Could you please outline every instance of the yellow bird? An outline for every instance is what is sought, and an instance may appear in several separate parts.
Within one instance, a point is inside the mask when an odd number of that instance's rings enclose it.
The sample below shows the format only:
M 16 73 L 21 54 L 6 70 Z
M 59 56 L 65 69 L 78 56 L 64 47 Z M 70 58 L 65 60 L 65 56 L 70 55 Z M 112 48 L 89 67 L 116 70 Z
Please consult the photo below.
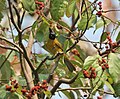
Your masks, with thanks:
M 62 45 L 61 44 L 56 38 L 56 34 L 49 28 L 50 33 L 49 34 L 49 38 L 47 42 L 45 44 L 45 49 L 52 54 L 55 55 L 58 53 L 62 54 L 64 57 L 64 62 L 67 66 L 70 71 L 72 72 L 76 70 L 72 63 L 70 61 L 67 57 L 66 54 L 63 53 Z

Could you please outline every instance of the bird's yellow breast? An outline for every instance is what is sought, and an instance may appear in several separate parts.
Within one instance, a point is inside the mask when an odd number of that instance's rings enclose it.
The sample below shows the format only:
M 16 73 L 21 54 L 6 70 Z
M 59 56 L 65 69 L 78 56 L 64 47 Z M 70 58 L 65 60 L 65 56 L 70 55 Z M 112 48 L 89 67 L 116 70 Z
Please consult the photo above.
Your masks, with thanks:
M 50 53 L 54 55 L 58 53 L 64 52 L 62 50 L 62 46 L 57 39 L 53 40 L 49 39 L 48 40 L 45 44 L 45 49 Z

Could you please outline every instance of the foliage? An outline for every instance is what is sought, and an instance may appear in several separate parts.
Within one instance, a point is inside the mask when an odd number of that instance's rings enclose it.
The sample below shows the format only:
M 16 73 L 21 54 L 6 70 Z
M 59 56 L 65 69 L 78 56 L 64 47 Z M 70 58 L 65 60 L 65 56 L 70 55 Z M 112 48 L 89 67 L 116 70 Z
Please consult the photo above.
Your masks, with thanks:
M 102 8 L 103 3 L 96 0 L 93 3 L 88 0 L 13 0 L 13 2 L 10 0 L 0 0 L 0 22 L 4 19 L 2 18 L 8 16 L 4 21 L 8 22 L 8 26 L 3 24 L 0 25 L 0 99 L 24 99 L 26 98 L 31 99 L 32 96 L 34 99 L 38 99 L 46 97 L 51 98 L 57 92 L 61 92 L 70 99 L 80 98 L 85 96 L 89 99 L 95 97 L 98 92 L 100 96 L 97 98 L 100 99 L 105 94 L 110 94 L 116 97 L 120 97 L 120 78 L 119 80 L 120 72 L 120 32 L 117 31 L 120 25 L 119 20 L 115 22 L 108 17 L 103 14 L 111 11 L 105 11 Z M 94 36 L 100 29 L 102 34 L 98 34 L 100 38 L 95 39 L 99 42 L 89 40 L 88 37 L 85 37 L 87 33 Z M 28 16 L 34 19 L 34 22 L 26 27 L 23 25 L 26 20 L 25 20 Z M 90 55 L 87 53 L 92 52 L 89 45 L 86 49 L 85 44 L 90 45 L 96 49 L 94 54 Z M 111 28 L 112 32 L 107 31 L 107 27 L 111 22 L 117 25 Z M 62 84 L 66 84 L 70 87 L 65 89 L 61 86 Z M 110 92 L 104 90 L 105 84 L 110 90 Z M 81 44 L 83 43 L 78 44 L 83 40 L 84 44 L 82 48 Z M 41 46 L 49 43 L 49 47 Z M 70 25 L 68 22 L 69 19 L 72 19 Z M 42 49 L 50 51 L 52 48 L 52 52 L 47 52 Z M 36 50 L 42 52 L 37 54 Z M 68 18 L 68 20 L 63 20 L 64 18 Z M 24 42 L 28 42 L 27 43 L 26 47 Z M 79 92 L 80 89 L 83 93 Z M 95 31 L 91 31 L 92 28 Z M 61 93 L 59 97 L 62 97 Z M 32 22 L 28 19 L 27 21 Z M 49 49 L 44 49 L 46 48 L 51 48 Z M 41 49 L 38 48 L 41 47 Z

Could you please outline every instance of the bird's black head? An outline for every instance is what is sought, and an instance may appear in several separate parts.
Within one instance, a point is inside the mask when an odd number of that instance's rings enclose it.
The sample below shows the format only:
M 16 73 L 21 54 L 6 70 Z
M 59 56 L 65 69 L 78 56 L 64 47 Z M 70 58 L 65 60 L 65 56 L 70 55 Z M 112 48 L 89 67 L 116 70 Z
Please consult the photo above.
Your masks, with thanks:
M 55 33 L 50 33 L 49 35 L 49 39 L 54 40 L 56 37 Z
M 56 38 L 56 34 L 50 29 L 52 28 L 49 28 L 49 33 L 50 31 L 49 35 L 49 39 L 54 40 Z

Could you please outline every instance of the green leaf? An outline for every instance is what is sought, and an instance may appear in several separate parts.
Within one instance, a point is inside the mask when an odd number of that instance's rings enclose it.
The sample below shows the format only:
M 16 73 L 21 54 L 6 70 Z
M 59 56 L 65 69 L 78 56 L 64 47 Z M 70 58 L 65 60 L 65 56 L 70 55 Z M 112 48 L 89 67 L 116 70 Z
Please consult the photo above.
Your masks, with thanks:
M 69 41 L 67 39 L 64 43 L 64 47 L 63 50 L 65 53 L 68 47 L 69 49 Z
M 47 74 L 41 74 L 40 72 L 39 77 L 40 81 L 45 80 L 46 80 L 49 75 Z
M 21 90 L 23 89 L 21 85 L 20 84 L 16 90 L 16 91 L 19 95 L 23 95 L 22 94 Z
M 85 54 L 84 50 L 81 49 L 79 45 L 76 45 L 76 49 L 79 51 L 80 55 L 80 58 L 81 56 L 82 60 L 85 60 L 86 56 L 86 52 Z
M 70 95 L 70 92 L 66 91 L 62 91 L 62 92 L 67 98 L 68 99 L 72 99 Z
M 105 81 L 105 85 L 110 89 L 113 94 L 115 93 L 114 89 L 113 88 L 109 82 L 107 81 Z
M 5 95 L 4 99 L 25 99 L 23 97 L 15 92 L 16 93 L 7 92 L 6 97 Z
M 62 17 L 64 16 L 64 13 L 68 2 L 66 1 L 68 0 L 50 0 L 50 11 L 52 18 L 56 21 L 57 21 Z
M 0 11 L 1 13 L 4 9 L 5 11 L 6 5 L 6 0 L 0 0 Z
M 66 16 L 68 17 L 72 16 L 73 13 L 75 8 L 76 1 L 75 0 L 71 0 L 68 4 L 66 11 Z
M 96 24 L 96 30 L 104 26 L 104 23 L 103 19 L 99 19 Z M 105 25 L 108 25 L 110 22 L 110 20 L 106 19 L 105 20 Z
M 66 75 L 66 71 L 60 68 L 59 67 L 56 71 L 56 72 L 59 76 L 60 77 L 65 77 Z
M 0 79 L 3 80 L 9 80 L 12 74 L 12 72 L 9 61 L 5 61 L 4 65 L 2 65 L 5 59 L 6 59 L 4 55 L 0 55 L 0 66 L 2 66 L 0 70 L 0 76 L 1 78 Z
M 109 71 L 110 75 L 112 78 L 115 84 L 116 83 L 117 83 L 119 79 L 120 71 L 120 57 L 119 59 L 118 54 L 110 53 L 108 57 Z
M 18 79 L 18 83 L 22 86 L 27 86 L 27 84 L 25 78 L 21 76 L 19 76 Z
M 31 14 L 34 12 L 36 7 L 35 6 L 35 1 L 33 0 L 22 0 L 23 5 L 26 10 Z
M 45 36 L 48 29 L 48 25 L 44 22 L 42 23 L 41 24 L 37 31 L 36 35 L 36 39 L 40 42 L 43 42 L 41 41 L 45 40 Z
M 70 29 L 70 26 L 65 22 L 61 20 L 59 20 L 59 24 L 69 29 Z
M 120 31 L 117 36 L 116 41 L 120 40 Z
M 6 95 L 5 85 L 1 87 L 0 88 L 0 99 L 4 99 L 4 98 Z
M 71 99 L 75 99 L 75 95 L 74 95 L 73 91 L 70 91 L 70 95 Z
M 83 15 L 79 23 L 78 24 L 78 29 L 81 30 L 85 30 L 87 25 L 87 29 L 91 28 L 92 27 L 94 27 L 92 26 L 96 23 L 97 19 L 96 15 L 92 15 L 91 19 L 90 19 L 88 23 L 88 20 L 89 16 L 88 18 L 86 14 L 84 15 Z
M 50 99 L 51 95 L 51 92 L 49 91 L 44 91 L 44 93 L 48 98 L 49 99 Z
M 101 42 L 105 41 L 107 37 L 107 33 L 105 32 L 103 33 L 102 34 L 100 40 Z
M 96 56 L 88 56 L 85 60 L 83 65 L 84 67 L 84 69 L 88 69 L 89 67 L 95 63 L 97 63 L 95 62 L 99 60 L 97 59 L 101 56 L 97 55 L 94 55 Z
M 118 83 L 113 84 L 113 87 L 115 91 L 115 94 L 120 97 L 120 81 L 116 82 Z

